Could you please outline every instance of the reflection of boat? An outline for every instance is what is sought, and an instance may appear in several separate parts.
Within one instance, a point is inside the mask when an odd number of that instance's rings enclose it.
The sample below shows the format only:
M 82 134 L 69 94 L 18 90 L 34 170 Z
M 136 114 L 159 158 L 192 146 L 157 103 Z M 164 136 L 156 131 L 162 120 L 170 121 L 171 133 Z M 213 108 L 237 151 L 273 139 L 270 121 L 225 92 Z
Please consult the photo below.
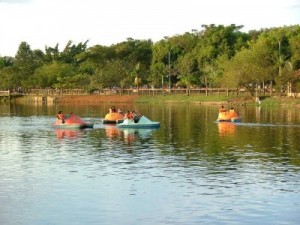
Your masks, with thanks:
M 160 127 L 160 122 L 157 122 L 149 120 L 147 117 L 143 116 L 142 115 L 138 121 L 134 121 L 133 119 L 125 119 L 122 123 L 118 123 L 117 126 L 117 127 L 122 128 L 156 128 Z
M 237 125 L 235 123 L 229 122 L 220 122 L 222 123 L 218 123 L 218 128 L 220 136 L 224 136 L 231 135 L 235 133 L 236 127 Z
M 132 142 L 137 139 L 145 139 L 150 138 L 153 131 L 159 128 L 160 127 L 152 128 L 146 128 L 142 129 L 136 128 L 120 128 L 116 126 L 112 125 L 105 125 L 105 132 L 106 136 L 113 139 L 118 138 L 124 138 L 125 142 L 129 142 L 128 143 Z
M 107 137 L 111 138 L 120 136 L 121 135 L 121 131 L 115 126 L 107 125 L 105 127 L 105 132 Z
M 123 114 L 115 112 L 110 113 L 106 114 L 105 118 L 103 120 L 102 118 L 102 123 L 105 124 L 116 124 L 122 122 L 123 122 L 124 117 Z
M 146 129 L 148 128 L 143 129 L 129 128 L 119 128 L 119 130 L 121 130 L 124 134 L 125 135 L 135 134 L 139 136 L 139 137 L 143 139 L 145 138 L 149 138 L 153 132 L 154 130 L 158 129 L 158 127 L 156 128 L 150 128 Z
M 239 115 L 235 110 L 231 109 L 229 111 L 223 110 L 225 111 L 221 111 L 220 109 L 219 114 L 217 120 L 219 122 L 239 122 L 241 121 L 241 117 Z
M 122 131 L 125 143 L 132 143 L 136 140 L 143 139 L 148 139 L 152 136 L 151 135 L 156 128 L 145 129 L 127 128 L 119 128 L 120 131 Z
M 53 126 L 61 128 L 73 128 L 82 129 L 89 128 L 93 128 L 93 124 L 91 123 L 87 123 L 84 121 L 79 117 L 75 115 L 70 116 L 72 117 L 67 118 L 64 120 L 57 119 L 55 123 L 52 124 Z
M 55 129 L 55 132 L 58 139 L 69 138 L 76 138 L 80 136 L 81 135 L 81 131 L 77 129 Z

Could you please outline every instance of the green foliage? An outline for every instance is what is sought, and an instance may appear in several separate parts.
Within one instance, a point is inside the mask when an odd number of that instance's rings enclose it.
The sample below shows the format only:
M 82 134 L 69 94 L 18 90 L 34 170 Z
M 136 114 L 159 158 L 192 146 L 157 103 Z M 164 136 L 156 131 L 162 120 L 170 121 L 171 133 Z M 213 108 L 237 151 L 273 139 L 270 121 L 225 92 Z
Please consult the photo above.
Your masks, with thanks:
M 74 69 L 71 65 L 59 63 L 60 62 L 55 62 L 51 64 L 46 64 L 36 69 L 33 78 L 32 88 L 33 87 L 45 88 L 56 87 L 66 86 L 70 84 L 64 84 L 68 77 L 70 78 L 75 75 Z
M 88 47 L 88 41 L 75 44 L 70 40 L 61 52 L 57 43 L 54 47 L 47 46 L 44 51 L 38 49 L 32 50 L 27 42 L 21 42 L 15 57 L 0 57 L 0 89 L 15 89 L 20 85 L 24 88 L 85 88 L 89 90 L 105 88 L 144 86 L 159 87 L 168 86 L 170 81 L 171 86 L 179 85 L 189 88 L 196 86 L 209 87 L 247 88 L 253 95 L 256 88 L 274 85 L 279 90 L 286 90 L 289 86 L 298 87 L 299 76 L 297 72 L 300 68 L 300 25 L 249 31 L 248 33 L 241 32 L 242 27 L 234 24 L 227 26 L 210 24 L 212 25 L 202 25 L 202 31 L 195 30 L 183 34 L 165 38 L 155 43 L 150 40 L 136 40 L 129 38 L 125 41 L 109 46 L 96 45 Z
M 197 78 L 196 76 L 198 71 L 197 68 L 197 64 L 196 60 L 192 54 L 193 53 L 188 53 L 183 56 L 179 57 L 177 66 L 179 74 L 178 76 L 179 80 L 176 85 L 179 86 L 183 86 L 189 88 L 193 87 L 196 83 L 197 85 Z

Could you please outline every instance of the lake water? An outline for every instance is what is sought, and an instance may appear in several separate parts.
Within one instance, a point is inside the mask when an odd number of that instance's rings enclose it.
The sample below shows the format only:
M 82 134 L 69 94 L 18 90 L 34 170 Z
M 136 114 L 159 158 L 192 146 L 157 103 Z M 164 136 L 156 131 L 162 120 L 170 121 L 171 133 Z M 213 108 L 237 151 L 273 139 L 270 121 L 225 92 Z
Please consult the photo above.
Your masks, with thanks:
M 91 106 L 70 105 L 60 106 L 34 106 L 0 104 L 0 225 L 94 225 L 177 224 L 300 224 L 300 114 L 296 108 L 269 108 L 250 106 L 237 108 L 242 117 L 242 122 L 237 124 L 215 122 L 218 112 L 218 106 L 186 105 L 182 104 L 150 105 L 146 104 L 130 105 L 114 105 L 124 110 L 135 109 L 152 120 L 161 122 L 161 128 L 152 130 L 142 130 L 118 129 L 113 126 L 103 126 L 100 121 L 111 105 Z M 73 111 L 87 121 L 95 123 L 94 128 L 85 130 L 72 130 L 56 129 L 51 126 L 59 109 L 67 113 Z

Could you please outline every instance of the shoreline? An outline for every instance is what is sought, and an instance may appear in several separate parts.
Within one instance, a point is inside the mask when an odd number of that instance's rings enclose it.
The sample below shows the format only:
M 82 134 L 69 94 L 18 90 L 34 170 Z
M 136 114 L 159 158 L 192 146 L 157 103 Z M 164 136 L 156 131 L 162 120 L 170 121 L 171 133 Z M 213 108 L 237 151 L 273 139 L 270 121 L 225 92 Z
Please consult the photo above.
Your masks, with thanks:
M 98 105 L 106 103 L 116 103 L 114 104 L 123 103 L 130 104 L 137 103 L 160 104 L 167 104 L 174 103 L 187 104 L 187 103 L 203 105 L 271 105 L 280 105 L 300 107 L 300 99 L 289 97 L 284 96 L 280 97 L 267 97 L 261 98 L 260 104 L 257 102 L 255 97 L 248 96 L 240 97 L 235 96 L 215 95 L 206 96 L 204 95 L 157 95 L 153 96 L 145 95 L 74 95 L 52 96 L 26 96 L 21 96 L 11 101 L 18 103 L 32 103 L 63 104 Z

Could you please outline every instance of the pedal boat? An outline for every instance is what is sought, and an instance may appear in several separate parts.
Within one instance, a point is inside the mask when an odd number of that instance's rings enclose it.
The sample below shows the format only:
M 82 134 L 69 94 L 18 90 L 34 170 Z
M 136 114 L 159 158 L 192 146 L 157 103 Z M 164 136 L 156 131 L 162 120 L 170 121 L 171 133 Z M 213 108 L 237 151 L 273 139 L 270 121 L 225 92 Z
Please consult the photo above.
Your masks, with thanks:
M 118 123 L 116 126 L 119 128 L 138 128 L 136 129 L 143 128 L 159 128 L 160 126 L 160 122 L 151 121 L 151 120 L 144 116 L 142 116 L 138 119 L 140 120 L 126 119 L 121 123 Z
M 115 124 L 120 123 L 124 121 L 124 117 L 123 114 L 115 112 L 110 113 L 106 114 L 106 115 L 104 119 L 102 119 L 102 123 L 105 124 Z
M 237 112 L 233 110 L 228 110 L 230 111 L 220 111 L 217 119 L 217 122 L 241 122 L 241 118 Z
M 79 117 L 75 115 L 72 116 L 68 118 L 67 118 L 63 121 L 59 119 L 56 120 L 52 125 L 52 126 L 60 128 L 74 129 L 78 129 L 93 128 L 94 123 L 87 123 Z

